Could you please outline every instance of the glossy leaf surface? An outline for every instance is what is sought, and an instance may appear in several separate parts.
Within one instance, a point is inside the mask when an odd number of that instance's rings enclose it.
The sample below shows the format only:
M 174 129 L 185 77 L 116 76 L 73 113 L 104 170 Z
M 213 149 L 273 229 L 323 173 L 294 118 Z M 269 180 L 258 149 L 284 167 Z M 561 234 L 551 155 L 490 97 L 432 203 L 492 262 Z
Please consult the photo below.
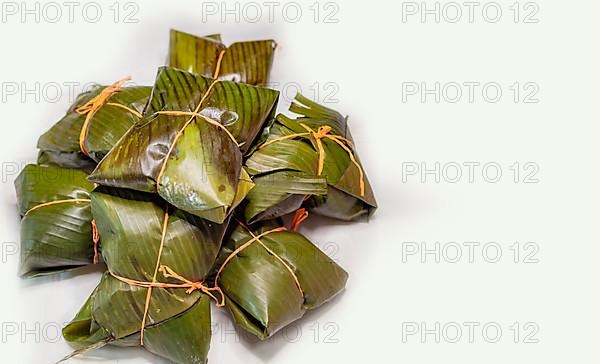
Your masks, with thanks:
M 306 310 L 314 309 L 331 299 L 344 289 L 348 276 L 346 272 L 313 244 L 298 232 L 282 231 L 265 235 L 261 240 L 270 250 L 278 256 L 292 269 L 300 284 L 302 291 L 298 288 L 292 275 L 285 265 L 258 243 L 254 243 L 237 254 L 224 268 L 218 282 L 227 297 L 226 304 L 238 326 L 263 339 L 269 337 L 285 326 L 303 316 Z M 231 252 L 249 240 L 252 236 L 238 227 L 219 256 L 218 265 L 222 263 Z
M 129 128 L 139 120 L 135 114 L 114 104 L 125 106 L 141 114 L 148 100 L 152 88 L 141 86 L 126 87 L 111 96 L 106 103 L 94 114 L 89 123 L 87 135 L 84 142 L 90 158 L 96 162 L 100 161 L 103 157 L 125 133 Z M 82 158 L 87 158 L 81 152 L 79 143 L 80 133 L 86 118 L 86 114 L 79 114 L 76 110 L 101 92 L 106 86 L 95 85 L 91 90 L 78 96 L 77 100 L 69 109 L 63 118 L 56 123 L 38 139 L 38 148 L 43 151 L 50 152 L 56 157 L 58 153 L 62 153 L 62 158 L 54 158 L 54 162 L 59 162 L 66 157 L 65 153 L 76 153 Z
M 161 114 L 156 112 L 190 112 L 196 109 L 198 103 L 209 89 L 212 80 L 171 68 L 162 68 L 159 72 L 148 108 L 146 118 L 134 126 L 97 167 L 90 177 L 92 181 L 109 186 L 133 189 L 148 192 L 157 192 L 170 203 L 186 211 L 218 223 L 223 222 L 237 203 L 236 199 L 242 166 L 242 153 L 260 131 L 267 118 L 272 117 L 278 97 L 277 91 L 224 81 L 216 83 L 209 93 L 199 113 L 224 125 L 235 138 L 239 148 L 223 129 L 206 121 L 203 117 L 184 115 Z
M 169 58 L 169 66 L 210 77 L 214 74 L 219 53 L 225 49 L 219 79 L 245 83 L 252 85 L 263 86 L 267 84 L 275 50 L 277 44 L 272 40 L 267 40 L 236 42 L 227 48 L 221 41 L 220 36 L 216 35 L 205 37 L 200 37 L 172 29 L 170 33 Z
M 20 275 L 31 277 L 53 273 L 75 268 L 92 263 L 94 252 L 93 248 L 90 203 L 85 201 L 67 202 L 42 206 L 38 208 L 39 205 L 57 201 L 75 199 L 88 200 L 95 185 L 87 181 L 84 171 L 48 166 L 41 166 L 30 164 L 25 167 L 15 181 L 19 212 L 23 216 L 21 224 L 21 263 L 19 271 Z
M 307 128 L 316 132 L 322 127 L 330 128 L 329 134 L 347 139 L 348 143 L 343 142 L 360 164 L 358 157 L 347 127 L 346 118 L 336 111 L 318 104 L 298 94 L 290 110 L 300 115 L 295 119 L 279 114 L 264 142 L 271 142 L 258 147 L 246 161 L 246 165 L 251 175 L 263 177 L 286 170 L 301 172 L 326 179 L 328 186 L 328 193 L 306 193 L 313 196 L 305 205 L 320 214 L 343 220 L 353 220 L 373 212 L 377 206 L 372 189 L 362 165 L 363 176 L 352 161 L 349 152 L 333 140 L 325 138 L 321 139 L 324 159 L 321 174 L 318 170 L 319 153 L 316 139 L 311 134 L 291 139 L 278 139 L 294 134 L 308 134 Z M 253 194 L 253 206 L 259 206 L 262 211 L 280 211 L 284 213 L 290 212 L 287 201 L 278 201 L 267 194 L 261 196 Z M 257 216 L 261 211 L 252 210 L 247 212 L 246 216 Z M 364 196 L 360 188 L 361 177 L 364 184 Z M 266 213 L 265 218 L 278 217 L 271 213 Z M 260 182 L 256 189 L 261 190 Z

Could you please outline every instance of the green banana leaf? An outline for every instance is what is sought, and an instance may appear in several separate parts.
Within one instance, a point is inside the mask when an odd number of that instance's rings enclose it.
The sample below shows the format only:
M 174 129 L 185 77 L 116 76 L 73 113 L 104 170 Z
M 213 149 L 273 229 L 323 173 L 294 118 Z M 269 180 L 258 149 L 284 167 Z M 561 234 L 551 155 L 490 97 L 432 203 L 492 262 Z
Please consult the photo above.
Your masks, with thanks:
M 344 289 L 348 276 L 345 271 L 312 243 L 299 233 L 290 231 L 276 231 L 259 238 L 271 251 L 267 250 L 257 242 L 242 250 L 225 265 L 217 281 L 224 293 L 226 305 L 237 326 L 255 335 L 261 339 L 266 339 L 290 323 L 302 317 L 307 310 L 315 309 L 331 299 Z M 222 250 L 215 266 L 220 268 L 227 258 L 235 250 L 251 239 L 251 235 L 243 228 L 237 226 Z M 302 291 L 297 286 L 293 276 L 283 263 L 274 257 L 271 252 L 275 253 L 292 269 L 300 284 Z
M 208 296 L 202 294 L 196 303 L 182 313 L 157 324 L 149 326 L 145 329 L 144 346 L 147 350 L 159 356 L 166 358 L 175 363 L 207 363 L 206 358 L 210 347 L 211 329 L 210 300 Z M 63 328 L 62 333 L 65 340 L 78 349 L 63 360 L 73 357 L 109 344 L 114 346 L 129 347 L 140 345 L 140 336 L 139 332 L 117 339 L 106 329 L 102 327 L 94 320 L 92 304 L 98 291 L 97 288 L 86 301 L 83 306 L 70 323 Z M 106 273 L 102 279 L 108 279 Z
M 267 40 L 236 42 L 227 47 L 221 41 L 220 35 L 213 35 L 205 37 L 200 37 L 172 29 L 170 33 L 170 40 L 168 62 L 169 66 L 205 76 L 212 77 L 215 71 L 219 54 L 223 49 L 225 51 L 221 65 L 219 79 L 259 86 L 267 85 L 276 46 L 275 40 Z
M 86 301 L 82 307 L 72 320 L 62 329 L 62 334 L 66 341 L 79 348 L 83 349 L 103 342 L 107 343 L 112 342 L 116 343 L 116 340 L 113 339 L 109 331 L 99 326 L 94 320 L 92 316 L 92 304 L 95 295 L 98 290 L 97 287 Z
M 104 341 L 120 345 L 138 345 L 148 289 L 124 282 L 115 276 L 146 282 L 152 281 L 159 254 L 161 265 L 165 265 L 192 282 L 202 282 L 212 267 L 219 251 L 226 228 L 226 224 L 219 225 L 168 206 L 155 195 L 128 190 L 102 189 L 91 193 L 91 206 L 103 244 L 102 254 L 109 271 L 104 276 L 88 301 L 74 319 L 63 331 L 64 338 L 79 345 L 93 345 Z M 179 363 L 204 363 L 210 342 L 210 298 L 198 291 L 188 293 L 185 288 L 155 288 L 151 291 L 145 330 L 144 347 L 151 352 Z M 159 273 L 156 281 L 166 283 L 182 283 Z M 165 213 L 169 212 L 164 236 L 164 248 L 160 251 Z M 137 334 L 138 341 L 133 340 Z
M 195 110 L 198 103 L 209 89 L 212 79 L 171 68 L 165 67 L 160 69 L 144 119 L 131 128 L 106 156 L 89 177 L 91 181 L 107 186 L 132 189 L 145 192 L 156 192 L 167 201 L 180 209 L 217 223 L 223 223 L 236 204 L 240 188 L 246 193 L 249 185 L 240 186 L 239 180 L 244 178 L 242 167 L 243 153 L 247 150 L 265 125 L 265 121 L 273 117 L 279 95 L 278 91 L 227 81 L 215 83 L 198 113 L 222 124 L 235 139 L 239 146 L 220 128 L 199 117 L 194 117 L 190 124 L 190 115 L 165 115 L 156 112 L 190 112 Z M 176 139 L 175 145 L 169 155 L 169 150 Z
M 16 179 L 15 184 L 19 212 L 23 216 L 21 224 L 21 258 L 19 272 L 20 276 L 34 277 L 63 271 L 91 264 L 94 256 L 94 246 L 92 236 L 92 217 L 89 200 L 91 191 L 95 188 L 94 184 L 87 181 L 85 172 L 79 170 L 30 164 L 26 166 Z M 69 199 L 80 199 L 85 201 L 73 201 L 42 206 L 40 204 Z
M 361 195 L 359 169 L 352 163 L 349 153 L 336 142 L 329 139 L 321 139 L 325 155 L 322 173 L 318 173 L 318 155 L 316 141 L 311 137 L 297 137 L 299 138 L 278 140 L 256 149 L 246 161 L 247 170 L 254 178 L 256 185 L 255 189 L 264 193 L 260 194 L 256 193 L 251 195 L 252 201 L 248 206 L 260 206 L 246 211 L 246 217 L 258 222 L 261 218 L 261 213 L 265 213 L 265 218 L 277 217 L 271 211 L 278 211 L 282 214 L 290 212 L 289 206 L 280 206 L 284 201 L 278 201 L 278 197 L 283 191 L 275 189 L 269 190 L 268 186 L 260 186 L 265 182 L 257 177 L 263 177 L 280 174 L 284 171 L 295 171 L 304 173 L 314 178 L 321 177 L 327 180 L 327 191 L 323 193 L 305 192 L 305 196 L 313 196 L 304 204 L 314 212 L 326 216 L 349 221 L 372 213 L 377 206 L 373 192 L 365 172 L 364 175 L 364 195 Z M 323 126 L 331 128 L 329 134 L 344 137 L 351 143 L 348 147 L 360 165 L 360 162 L 346 124 L 346 118 L 336 111 L 318 104 L 298 94 L 289 110 L 301 116 L 291 119 L 281 114 L 277 116 L 276 121 L 270 128 L 266 142 L 292 134 L 308 132 L 301 124 L 316 132 Z M 291 183 L 287 194 L 299 194 Z
M 103 157 L 131 126 L 138 121 L 138 116 L 127 110 L 112 104 L 123 105 L 141 114 L 147 102 L 151 91 L 151 87 L 141 86 L 125 87 L 111 96 L 105 104 L 94 114 L 89 123 L 87 135 L 83 142 L 90 158 L 81 152 L 79 143 L 80 133 L 88 114 L 80 114 L 75 110 L 100 94 L 106 86 L 94 85 L 90 90 L 79 95 L 74 103 L 68 110 L 64 117 L 55 124 L 38 139 L 38 147 L 53 164 L 65 167 L 76 167 L 78 163 L 85 161 L 99 162 Z
M 266 220 L 282 216 L 293 212 L 300 208 L 304 201 L 306 195 L 327 195 L 327 181 L 323 178 L 301 172 L 291 171 L 280 171 L 269 174 L 255 177 L 254 181 L 255 187 L 250 191 L 246 197 L 247 203 L 244 210 L 246 220 L 250 223 Z
M 84 171 L 88 174 L 92 172 L 96 165 L 94 161 L 79 152 L 61 152 L 48 150 L 46 151 L 39 151 L 37 160 L 37 164 L 43 166 L 52 166 L 73 169 L 79 169 Z

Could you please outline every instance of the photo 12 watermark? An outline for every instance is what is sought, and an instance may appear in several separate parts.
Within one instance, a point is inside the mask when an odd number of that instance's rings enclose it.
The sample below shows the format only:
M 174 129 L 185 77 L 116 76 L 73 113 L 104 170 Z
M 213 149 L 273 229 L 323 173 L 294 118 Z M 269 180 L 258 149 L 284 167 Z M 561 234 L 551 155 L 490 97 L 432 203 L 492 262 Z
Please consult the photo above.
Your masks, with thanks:
M 62 265 L 66 260 L 75 265 L 81 266 L 92 264 L 93 252 L 93 243 L 89 242 L 89 254 L 87 262 L 82 255 L 85 251 L 85 246 L 74 245 L 44 244 L 38 243 L 33 250 L 34 254 L 20 251 L 29 248 L 13 241 L 0 242 L 0 263 L 5 264 L 13 262 L 32 264 L 41 263 L 46 265 L 54 262 L 58 266 Z M 318 250 L 304 250 L 293 245 L 284 246 L 280 248 L 279 255 L 293 261 L 313 262 L 319 264 L 339 263 L 337 256 L 340 250 L 340 245 L 335 242 L 313 242 Z M 146 247 L 135 241 L 121 241 L 117 248 L 110 250 L 110 259 L 112 263 L 129 262 L 136 256 L 144 252 Z M 250 249 L 243 252 L 244 259 L 250 259 L 264 262 L 264 264 L 279 264 L 278 258 L 263 249 Z M 91 240 L 91 220 L 89 223 L 83 222 L 82 225 L 90 224 L 90 238 Z M 42 234 L 37 237 L 43 239 Z
M 540 341 L 537 336 L 540 330 L 540 326 L 535 322 L 524 322 L 501 323 L 494 321 L 483 322 L 475 321 L 468 322 L 402 322 L 402 343 L 419 343 L 424 344 L 429 343 L 466 344 L 483 343 L 494 344 L 502 342 L 511 342 L 517 344 L 538 344 Z
M 67 323 L 49 322 L 13 322 L 7 321 L 0 324 L 0 337 L 3 344 L 14 342 L 25 343 L 32 342 L 39 343 L 43 342 L 50 343 L 56 343 L 62 340 L 62 327 Z
M 60 168 L 45 168 L 32 168 L 25 172 L 24 178 L 36 183 L 55 184 L 63 185 L 66 182 L 77 181 L 80 176 L 81 171 L 76 169 Z M 2 183 L 12 183 L 15 181 L 16 177 L 24 171 L 29 164 L 34 164 L 33 162 L 29 163 L 23 162 L 19 163 L 15 162 L 1 162 Z
M 48 2 L 32 2 L 10 1 L 3 1 L 0 6 L 0 19 L 2 23 L 88 23 L 98 23 L 102 21 L 110 21 L 116 23 L 139 23 L 138 15 L 140 10 L 139 3 L 130 1 L 126 2 L 82 2 L 76 1 L 56 2 L 52 1 Z
M 106 87 L 106 85 L 101 85 L 96 82 L 64 81 L 31 82 L 15 81 L 2 81 L 0 84 L 0 102 L 5 103 L 56 103 L 65 101 L 69 103 L 75 102 L 78 96 L 96 89 Z M 141 86 L 132 81 L 128 81 L 123 87 L 132 87 Z
M 229 342 L 234 342 L 239 343 L 242 339 L 247 342 L 255 343 L 259 342 L 264 343 L 274 343 L 281 341 L 292 344 L 302 342 L 307 342 L 313 344 L 340 344 L 340 339 L 339 335 L 340 329 L 340 325 L 336 322 L 323 322 L 301 323 L 293 322 L 286 325 L 274 335 L 262 340 L 247 331 L 243 329 L 236 329 L 234 323 L 228 322 L 213 323 L 211 326 L 212 340 L 216 340 L 222 343 Z M 271 326 L 278 327 L 277 323 L 270 323 Z
M 501 262 L 509 262 L 517 264 L 521 263 L 526 264 L 536 264 L 540 262 L 539 256 L 540 248 L 538 242 L 527 242 L 523 243 L 519 242 L 509 243 L 485 242 L 402 242 L 402 263 L 447 263 L 451 264 L 464 263 L 472 264 L 475 263 L 489 263 L 493 264 Z
M 416 182 L 425 183 L 447 183 L 451 184 L 464 183 L 469 183 L 471 184 L 480 182 L 494 184 L 499 183 L 504 180 L 517 184 L 536 184 L 540 183 L 538 176 L 540 169 L 539 163 L 533 162 L 515 162 L 507 164 L 491 161 L 484 162 L 472 161 L 459 162 L 455 161 L 445 162 L 407 162 L 401 163 L 402 183 Z
M 339 16 L 340 12 L 340 3 L 331 1 L 325 2 L 316 2 L 309 4 L 301 4 L 295 1 L 277 2 L 272 1 L 262 2 L 240 2 L 228 3 L 216 1 L 201 1 L 202 16 L 201 18 L 203 23 L 211 22 L 234 23 L 251 23 L 266 22 L 273 23 L 278 22 L 297 23 L 304 19 L 310 20 L 315 23 L 335 24 L 340 22 Z
M 540 91 L 540 87 L 538 83 L 529 81 L 521 82 L 502 83 L 493 81 L 482 82 L 478 81 L 470 81 L 430 82 L 402 82 L 402 103 L 446 103 L 450 104 L 465 103 L 479 103 L 496 104 L 504 101 L 517 104 L 536 104 L 540 103 L 539 95 Z
M 294 81 L 286 82 L 278 82 L 275 81 L 266 83 L 266 87 L 279 90 L 281 100 L 288 103 L 292 102 L 297 94 L 301 94 L 320 104 L 334 104 L 339 103 L 339 99 L 337 97 L 340 90 L 340 87 L 338 83 L 333 81 L 316 81 L 308 84 Z
M 480 23 L 495 24 L 505 22 L 519 24 L 536 24 L 540 22 L 539 16 L 540 10 L 540 5 L 536 2 L 525 2 L 501 3 L 492 1 L 488 2 L 456 2 L 452 1 L 448 2 L 411 2 L 402 2 L 402 23 L 444 23 L 451 24 L 462 23 L 471 24 Z

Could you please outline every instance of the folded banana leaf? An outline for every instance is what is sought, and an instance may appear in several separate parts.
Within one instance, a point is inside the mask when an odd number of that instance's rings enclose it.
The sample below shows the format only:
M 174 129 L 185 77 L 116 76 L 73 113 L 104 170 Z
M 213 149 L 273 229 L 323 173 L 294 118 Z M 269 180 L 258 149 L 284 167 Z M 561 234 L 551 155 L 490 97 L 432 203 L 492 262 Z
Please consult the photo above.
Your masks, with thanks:
M 253 152 L 246 162 L 248 171 L 256 183 L 255 191 L 262 192 L 249 194 L 245 216 L 251 222 L 276 217 L 293 211 L 304 204 L 319 214 L 343 220 L 352 220 L 372 213 L 377 206 L 370 184 L 356 153 L 350 134 L 347 129 L 346 118 L 336 111 L 318 104 L 298 94 L 289 110 L 301 116 L 291 119 L 281 114 L 277 116 L 276 121 L 270 128 L 267 140 Z M 320 179 L 325 179 L 327 186 L 316 182 Z
M 306 238 L 299 233 L 277 229 L 267 230 L 263 229 L 252 233 L 245 227 L 237 226 L 221 252 L 215 266 L 219 269 L 215 277 L 216 283 L 222 290 L 225 296 L 225 303 L 237 326 L 263 339 L 270 337 L 283 327 L 302 317 L 307 310 L 315 309 L 331 299 L 344 289 L 348 276 L 347 272 L 338 265 Z
M 327 181 L 323 178 L 302 172 L 285 170 L 264 175 L 260 175 L 254 178 L 255 187 L 250 191 L 246 197 L 247 203 L 244 208 L 245 218 L 251 223 L 258 221 L 262 221 L 280 217 L 298 210 L 304 202 L 307 195 L 316 195 L 321 196 L 327 194 Z
M 201 294 L 197 301 L 188 309 L 180 314 L 154 325 L 145 327 L 144 347 L 149 351 L 159 356 L 166 358 L 175 363 L 207 363 L 206 358 L 210 347 L 211 331 L 210 300 L 208 296 Z M 62 333 L 65 340 L 75 347 L 79 349 L 63 359 L 63 361 L 92 350 L 108 345 L 123 347 L 140 346 L 140 332 L 123 337 L 117 338 L 106 329 L 99 325 L 93 316 L 93 302 L 97 299 L 96 295 L 106 293 L 98 293 L 101 283 L 88 299 L 70 323 L 63 328 Z M 108 272 L 102 279 L 107 279 Z
M 205 37 L 200 37 L 171 29 L 168 62 L 169 66 L 181 69 L 208 77 L 212 77 L 215 71 L 219 54 L 225 49 L 219 79 L 245 83 L 258 86 L 263 86 L 267 84 L 273 60 L 276 43 L 272 40 L 267 40 L 236 42 L 227 47 L 221 41 L 220 35 L 213 35 Z
M 172 68 L 160 68 L 144 119 L 132 127 L 99 164 L 89 177 L 91 181 L 107 186 L 132 189 L 145 192 L 156 192 L 167 201 L 180 209 L 217 223 L 223 223 L 238 202 L 240 195 L 245 196 L 253 184 L 240 182 L 248 179 L 242 167 L 242 154 L 249 149 L 268 120 L 272 120 L 279 95 L 277 91 L 228 81 L 215 82 L 208 78 Z
M 144 327 L 143 345 L 148 351 L 177 363 L 205 363 L 210 341 L 210 299 L 200 288 L 191 286 L 173 287 L 179 284 L 202 282 L 212 266 L 219 251 L 227 224 L 218 225 L 168 206 L 155 195 L 126 190 L 104 189 L 91 193 L 92 209 L 103 244 L 102 254 L 108 268 L 100 283 L 73 321 L 64 328 L 63 333 L 66 340 L 84 348 L 95 348 L 105 344 L 123 345 L 127 346 L 140 345 L 142 327 Z M 167 287 L 144 286 L 145 282 L 171 284 Z M 178 274 L 177 279 L 167 273 Z
M 38 147 L 42 152 L 41 161 L 68 168 L 79 168 L 80 164 L 98 163 L 103 157 L 133 124 L 137 122 L 146 104 L 151 91 L 151 87 L 140 86 L 130 87 L 122 87 L 123 81 L 110 86 L 95 85 L 88 91 L 79 95 L 64 117 L 55 124 L 38 139 Z
M 21 258 L 19 272 L 20 276 L 33 277 L 68 270 L 93 263 L 98 251 L 94 246 L 89 194 L 96 186 L 92 183 L 87 181 L 85 172 L 79 170 L 30 164 L 26 166 L 16 179 L 15 183 L 19 212 L 23 216 L 21 224 Z
M 37 164 L 43 166 L 50 166 L 61 167 L 71 169 L 79 169 L 89 174 L 92 172 L 96 165 L 94 161 L 86 157 L 82 153 L 76 152 L 65 152 L 51 151 L 39 151 L 37 160 Z

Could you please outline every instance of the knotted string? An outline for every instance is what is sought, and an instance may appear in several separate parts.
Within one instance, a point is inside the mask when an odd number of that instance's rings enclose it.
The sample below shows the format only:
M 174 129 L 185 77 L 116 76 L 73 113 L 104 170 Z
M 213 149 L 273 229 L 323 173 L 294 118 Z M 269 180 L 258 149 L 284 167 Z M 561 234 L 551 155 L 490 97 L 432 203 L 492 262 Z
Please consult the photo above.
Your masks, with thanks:
M 160 265 L 159 272 L 161 272 L 165 278 L 173 278 L 183 283 L 146 282 L 144 281 L 135 280 L 119 276 L 115 274 L 111 273 L 113 277 L 127 284 L 144 288 L 187 288 L 186 294 L 190 294 L 197 290 L 199 290 L 206 294 L 217 303 L 217 306 L 221 307 L 220 303 L 222 299 L 216 296 L 211 292 L 217 292 L 222 293 L 220 289 L 216 287 L 209 287 L 204 285 L 203 282 L 193 282 L 178 274 L 171 268 L 165 265 Z
M 131 76 L 128 76 L 106 87 L 97 95 L 88 101 L 83 105 L 75 109 L 78 114 L 82 115 L 86 114 L 86 118 L 80 131 L 79 142 L 80 149 L 85 156 L 90 156 L 85 145 L 85 140 L 87 136 L 90 122 L 98 110 L 105 105 L 115 106 L 127 110 L 139 118 L 143 116 L 138 112 L 124 105 L 116 103 L 107 103 L 108 99 L 114 94 L 122 90 L 123 86 L 127 81 L 131 80 Z
M 290 226 L 290 230 L 293 231 L 297 231 L 298 227 L 309 217 L 309 212 L 304 208 L 299 208 L 295 213 Z
M 169 148 L 156 179 L 157 189 L 167 165 L 167 163 L 179 139 L 183 134 L 184 130 L 198 117 L 199 117 L 211 124 L 216 126 L 225 131 L 229 137 L 233 140 L 236 145 L 238 144 L 234 136 L 229 131 L 229 130 L 220 123 L 203 115 L 199 114 L 201 107 L 209 95 L 213 88 L 219 81 L 218 77 L 220 73 L 221 65 L 225 52 L 224 48 L 219 54 L 213 76 L 213 80 L 201 98 L 193 112 L 177 111 L 159 111 L 154 114 L 157 115 L 187 116 L 191 117 L 179 130 Z
M 324 167 L 325 153 L 322 142 L 323 139 L 332 140 L 345 150 L 351 161 L 357 168 L 359 172 L 359 178 L 360 196 L 364 198 L 365 192 L 364 173 L 361 166 L 356 159 L 350 147 L 353 147 L 351 142 L 347 139 L 338 135 L 330 134 L 331 128 L 330 126 L 320 126 L 316 132 L 303 123 L 298 123 L 308 132 L 302 133 L 296 133 L 276 138 L 266 142 L 259 147 L 259 150 L 271 144 L 284 140 L 292 139 L 300 137 L 307 138 L 312 138 L 315 142 L 318 158 L 317 175 L 321 175 Z

